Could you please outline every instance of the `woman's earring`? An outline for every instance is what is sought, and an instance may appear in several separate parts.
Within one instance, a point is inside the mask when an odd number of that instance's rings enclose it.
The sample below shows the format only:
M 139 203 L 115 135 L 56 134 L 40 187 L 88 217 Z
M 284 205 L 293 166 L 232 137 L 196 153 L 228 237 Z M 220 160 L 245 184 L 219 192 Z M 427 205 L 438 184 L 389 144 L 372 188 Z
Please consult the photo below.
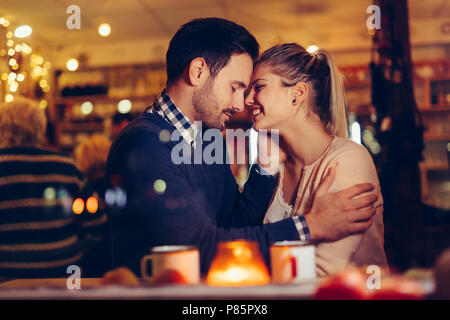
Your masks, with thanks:
M 296 99 L 295 97 L 292 101 L 292 103 L 296 103 Z

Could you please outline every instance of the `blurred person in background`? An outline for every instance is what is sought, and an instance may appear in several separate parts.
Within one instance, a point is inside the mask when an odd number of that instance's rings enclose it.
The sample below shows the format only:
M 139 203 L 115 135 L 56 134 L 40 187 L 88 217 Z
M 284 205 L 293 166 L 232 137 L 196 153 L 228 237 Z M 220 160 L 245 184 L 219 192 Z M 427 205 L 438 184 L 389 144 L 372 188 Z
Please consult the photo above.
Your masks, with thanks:
M 106 216 L 98 205 L 98 198 L 84 176 L 76 167 L 74 161 L 64 154 L 44 149 L 41 146 L 45 133 L 47 121 L 44 111 L 37 103 L 22 97 L 16 97 L 12 102 L 0 104 L 0 277 L 13 278 L 34 278 L 67 277 L 67 267 L 75 264 L 82 268 L 82 276 L 95 276 L 85 273 L 87 262 L 85 258 L 87 252 L 94 248 L 105 236 Z
M 76 165 L 85 176 L 88 182 L 93 188 L 98 195 L 99 206 L 105 209 L 105 173 L 107 157 L 111 143 L 109 139 L 103 135 L 96 134 L 82 141 L 79 146 L 75 149 L 74 156 L 75 154 Z M 86 257 L 87 264 L 86 269 L 87 273 L 95 275 L 100 275 L 110 267 L 111 257 L 111 252 L 109 238 L 105 236 L 96 246 L 94 250 L 90 250 Z M 107 223 L 107 234 L 109 234 L 108 225 Z
M 104 178 L 106 167 L 106 163 L 107 157 L 111 143 L 109 139 L 103 135 L 99 134 L 96 134 L 84 140 L 75 150 L 76 165 L 87 178 L 89 182 L 102 199 L 105 197 L 105 182 Z
M 43 147 L 42 148 L 50 150 L 59 152 L 61 150 L 58 146 L 57 139 L 56 130 L 55 126 L 53 122 L 49 121 L 48 116 L 47 119 L 46 132 L 41 145 Z
M 129 113 L 127 113 L 123 114 L 119 112 L 115 113 L 112 119 L 112 134 L 111 139 L 114 140 L 119 134 L 133 119 L 133 115 Z

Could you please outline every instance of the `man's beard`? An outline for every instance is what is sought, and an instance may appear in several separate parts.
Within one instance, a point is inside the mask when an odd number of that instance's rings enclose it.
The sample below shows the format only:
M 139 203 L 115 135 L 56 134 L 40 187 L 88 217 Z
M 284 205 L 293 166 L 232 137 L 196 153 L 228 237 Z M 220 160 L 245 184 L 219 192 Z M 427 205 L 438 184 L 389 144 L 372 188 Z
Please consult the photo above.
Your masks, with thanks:
M 222 111 L 221 111 L 216 98 L 213 91 L 213 80 L 210 76 L 207 81 L 203 87 L 198 90 L 194 92 L 192 99 L 192 103 L 198 117 L 198 120 L 201 120 L 205 126 L 211 128 L 215 128 L 221 131 L 225 130 L 225 124 L 222 120 Z

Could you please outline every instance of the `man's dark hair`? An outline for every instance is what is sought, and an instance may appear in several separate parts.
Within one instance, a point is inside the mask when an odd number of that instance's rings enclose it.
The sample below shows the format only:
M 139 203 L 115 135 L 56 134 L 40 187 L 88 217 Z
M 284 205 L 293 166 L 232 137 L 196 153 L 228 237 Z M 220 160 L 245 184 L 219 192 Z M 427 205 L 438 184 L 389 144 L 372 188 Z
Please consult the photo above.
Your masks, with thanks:
M 237 24 L 227 20 L 219 18 L 203 18 L 201 19 L 195 19 L 185 24 L 179 29 L 170 42 L 168 50 L 166 54 L 167 78 L 167 84 L 168 86 L 176 82 L 180 77 L 185 69 L 192 60 L 198 57 L 204 58 L 210 70 L 211 77 L 214 78 L 222 68 L 226 66 L 232 54 L 248 53 L 254 61 L 259 56 L 259 45 L 255 38 L 243 27 Z

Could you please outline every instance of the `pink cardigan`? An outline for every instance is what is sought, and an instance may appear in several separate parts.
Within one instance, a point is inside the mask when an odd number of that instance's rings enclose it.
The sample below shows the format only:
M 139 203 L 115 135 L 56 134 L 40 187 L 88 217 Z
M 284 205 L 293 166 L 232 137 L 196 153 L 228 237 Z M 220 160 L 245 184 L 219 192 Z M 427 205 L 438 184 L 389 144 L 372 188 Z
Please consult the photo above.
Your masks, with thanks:
M 278 200 L 281 195 L 280 188 L 280 181 L 283 176 L 283 165 L 280 171 L 279 180 L 264 220 L 264 223 L 275 222 L 287 217 L 306 212 L 311 208 L 314 193 L 330 167 L 336 167 L 336 175 L 333 183 L 329 190 L 331 192 L 337 192 L 358 183 L 370 182 L 376 186 L 375 192 L 380 196 L 377 205 L 383 202 L 377 173 L 371 156 L 364 147 L 350 140 L 334 136 L 332 141 L 328 147 L 314 163 L 304 167 L 301 177 L 295 205 L 291 212 L 286 212 L 286 206 L 280 206 Z M 377 209 L 373 224 L 365 233 L 348 236 L 340 240 L 332 242 L 321 242 L 316 247 L 316 272 L 319 277 L 338 272 L 350 266 L 357 267 L 361 266 L 376 265 L 382 268 L 388 268 L 384 247 L 383 206 Z

